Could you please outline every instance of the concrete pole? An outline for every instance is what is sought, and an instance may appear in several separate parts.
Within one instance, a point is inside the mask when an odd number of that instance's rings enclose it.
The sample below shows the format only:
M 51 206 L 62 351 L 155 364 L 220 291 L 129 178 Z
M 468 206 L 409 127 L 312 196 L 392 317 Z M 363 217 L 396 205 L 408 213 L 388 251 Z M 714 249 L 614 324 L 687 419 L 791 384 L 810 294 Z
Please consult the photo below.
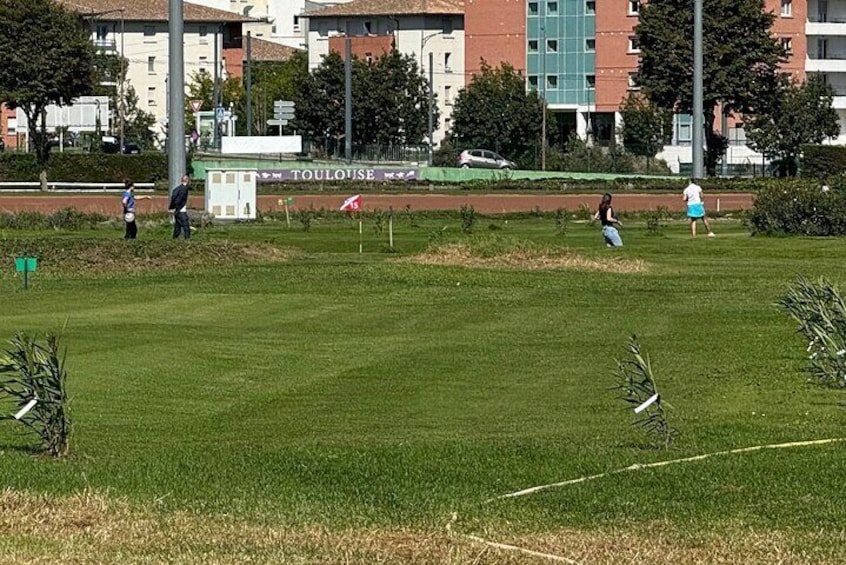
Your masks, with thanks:
M 183 39 L 184 31 L 183 8 L 183 0 L 169 0 L 169 52 L 168 135 L 169 180 L 169 191 L 181 183 L 181 178 L 185 173 L 186 160 L 185 151 L 184 116 L 184 62 Z
M 427 163 L 430 168 L 433 164 L 433 136 L 434 126 L 433 122 L 434 106 L 433 77 L 433 68 L 434 64 L 433 53 L 430 51 L 428 60 L 429 64 L 428 95 L 428 139 L 429 143 L 428 154 L 428 158 Z
M 252 59 L 252 41 L 251 32 L 248 30 L 246 40 L 246 75 L 245 79 L 246 85 L 246 91 L 247 103 L 246 114 L 247 126 L 246 135 L 248 136 L 252 135 L 253 126 L 252 105 L 252 77 L 251 73 Z
M 345 41 L 345 137 L 345 158 L 348 164 L 352 162 L 352 65 L 351 42 L 350 38 L 346 38 Z
M 542 113 L 541 136 L 541 170 L 545 172 L 546 168 L 547 136 L 547 113 L 546 90 L 546 77 L 545 73 L 546 67 L 545 60 L 546 62 L 546 37 L 545 26 L 541 26 L 541 45 L 539 50 L 540 64 L 541 70 L 539 79 L 542 83 L 541 90 Z
M 214 149 L 219 149 L 220 145 L 219 124 L 217 117 L 217 109 L 221 104 L 220 99 L 219 74 L 219 36 L 220 30 L 219 26 L 214 35 L 214 52 L 213 92 L 213 108 L 214 112 L 213 119 L 213 135 L 212 137 Z
M 702 26 L 703 0 L 694 0 L 694 50 L 693 73 L 693 101 L 692 108 L 693 118 L 692 161 L 693 169 L 692 174 L 693 178 L 700 179 L 704 177 L 704 151 L 703 136 L 704 132 L 703 115 L 703 31 Z

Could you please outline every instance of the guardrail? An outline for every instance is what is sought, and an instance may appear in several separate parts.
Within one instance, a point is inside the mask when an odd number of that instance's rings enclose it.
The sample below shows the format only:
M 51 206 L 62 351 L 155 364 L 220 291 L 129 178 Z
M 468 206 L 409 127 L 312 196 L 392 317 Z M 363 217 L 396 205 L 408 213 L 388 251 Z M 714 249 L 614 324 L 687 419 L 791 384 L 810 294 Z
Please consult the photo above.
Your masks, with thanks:
M 83 183 L 61 182 L 48 182 L 46 183 L 48 192 L 76 192 L 89 193 L 94 192 L 98 193 L 105 192 L 123 192 L 125 188 L 124 183 Z M 0 182 L 0 192 L 25 192 L 40 191 L 42 184 L 37 181 L 26 181 L 16 182 Z M 135 183 L 136 192 L 152 192 L 154 189 L 154 183 Z

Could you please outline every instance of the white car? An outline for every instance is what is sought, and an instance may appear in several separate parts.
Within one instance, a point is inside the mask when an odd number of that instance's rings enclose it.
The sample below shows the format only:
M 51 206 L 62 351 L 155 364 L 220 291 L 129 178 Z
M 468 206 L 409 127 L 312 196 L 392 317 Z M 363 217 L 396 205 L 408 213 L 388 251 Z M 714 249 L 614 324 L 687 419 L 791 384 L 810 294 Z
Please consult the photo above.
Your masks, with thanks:
M 462 168 L 480 168 L 509 170 L 518 168 L 515 163 L 492 151 L 480 149 L 463 150 L 458 157 L 458 166 Z

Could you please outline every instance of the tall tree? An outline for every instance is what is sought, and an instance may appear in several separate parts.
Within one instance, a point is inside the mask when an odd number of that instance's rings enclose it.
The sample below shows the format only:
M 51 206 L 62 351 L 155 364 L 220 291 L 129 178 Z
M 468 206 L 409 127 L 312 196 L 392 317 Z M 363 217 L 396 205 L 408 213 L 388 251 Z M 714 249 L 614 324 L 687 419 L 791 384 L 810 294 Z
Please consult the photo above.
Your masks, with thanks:
M 355 144 L 410 145 L 423 143 L 428 127 L 428 112 L 427 83 L 413 58 L 393 50 L 370 62 L 353 58 L 352 95 L 353 140 Z M 299 87 L 296 94 L 297 128 L 313 139 L 329 144 L 340 143 L 344 136 L 345 78 L 344 61 L 338 53 L 332 51 Z M 432 117 L 437 124 L 437 109 Z
M 524 79 L 510 64 L 504 63 L 499 67 L 493 68 L 483 61 L 480 74 L 474 76 L 470 84 L 459 92 L 456 98 L 452 115 L 453 126 L 450 141 L 457 147 L 477 147 L 495 150 L 522 166 L 534 163 L 536 151 L 540 144 L 544 106 L 536 91 L 527 92 Z
M 746 134 L 753 148 L 776 162 L 779 176 L 795 176 L 798 168 L 798 158 L 802 144 L 819 143 L 839 135 L 840 129 L 837 112 L 831 107 L 835 90 L 818 75 L 810 75 L 805 82 L 798 84 L 784 73 L 777 77 L 769 96 L 762 97 L 754 108 L 754 115 L 747 117 L 745 123 Z
M 668 136 L 671 114 L 650 101 L 640 93 L 632 92 L 623 102 L 620 107 L 622 122 L 619 132 L 625 149 L 631 154 L 643 157 L 647 160 L 647 171 L 651 161 L 661 150 Z
M 724 111 L 747 115 L 758 96 L 762 95 L 762 87 L 770 83 L 779 66 L 788 59 L 786 50 L 769 31 L 776 15 L 765 10 L 764 0 L 707 0 L 703 16 L 703 108 L 693 109 L 693 12 L 690 0 L 651 0 L 641 4 L 639 24 L 635 28 L 641 52 L 638 80 L 649 99 L 669 111 L 692 114 L 695 110 L 703 112 L 707 150 L 705 158 L 707 174 L 714 176 L 717 162 L 725 150 L 727 140 L 715 131 L 717 106 L 722 103 Z
M 3 0 L 0 4 L 0 51 L 4 58 L 4 64 L 0 66 L 0 98 L 11 108 L 20 108 L 27 117 L 31 147 L 35 150 L 40 162 L 46 162 L 48 149 L 44 114 L 49 104 L 69 105 L 75 98 L 92 93 L 94 51 L 88 27 L 77 14 L 72 13 L 53 0 Z

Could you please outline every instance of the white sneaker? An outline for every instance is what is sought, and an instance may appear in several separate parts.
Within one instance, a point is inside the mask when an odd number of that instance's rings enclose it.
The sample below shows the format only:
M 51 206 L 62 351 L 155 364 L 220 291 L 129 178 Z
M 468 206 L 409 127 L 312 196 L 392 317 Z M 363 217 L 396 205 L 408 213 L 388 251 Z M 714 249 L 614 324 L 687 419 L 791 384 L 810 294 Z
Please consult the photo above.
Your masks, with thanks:
M 713 232 L 709 232 L 707 237 L 711 238 L 716 237 L 714 233 Z

